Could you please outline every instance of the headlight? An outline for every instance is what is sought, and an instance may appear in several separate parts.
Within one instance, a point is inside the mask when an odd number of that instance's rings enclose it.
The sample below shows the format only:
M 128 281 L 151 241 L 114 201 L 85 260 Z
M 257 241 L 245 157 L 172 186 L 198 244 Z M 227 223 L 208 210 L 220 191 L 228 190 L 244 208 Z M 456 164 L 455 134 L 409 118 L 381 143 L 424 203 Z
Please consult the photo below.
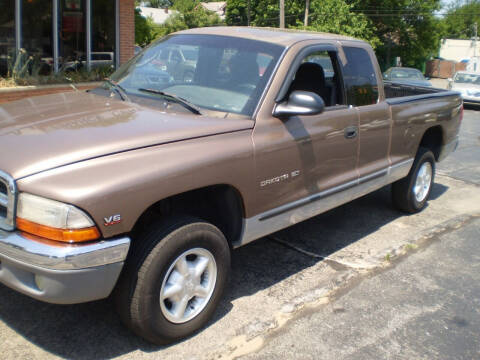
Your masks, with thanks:
M 20 193 L 17 205 L 17 228 L 28 233 L 52 240 L 67 242 L 71 243 L 76 242 L 95 240 L 100 237 L 100 233 L 91 218 L 81 210 L 73 206 L 56 201 L 25 193 Z

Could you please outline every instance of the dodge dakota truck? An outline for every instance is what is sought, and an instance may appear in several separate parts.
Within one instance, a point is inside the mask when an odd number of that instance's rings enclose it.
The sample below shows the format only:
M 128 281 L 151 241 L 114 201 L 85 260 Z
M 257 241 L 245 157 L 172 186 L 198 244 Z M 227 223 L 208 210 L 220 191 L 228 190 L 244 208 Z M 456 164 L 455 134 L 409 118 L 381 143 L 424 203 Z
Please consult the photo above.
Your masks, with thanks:
M 36 299 L 60 305 L 87 302 L 112 296 L 122 320 L 137 334 L 154 343 L 163 344 L 182 338 L 201 328 L 213 314 L 227 282 L 231 250 L 391 184 L 393 205 L 410 214 L 421 210 L 427 203 L 434 179 L 435 165 L 456 148 L 463 111 L 462 98 L 458 92 L 384 82 L 372 48 L 365 42 L 338 35 L 236 27 L 219 27 L 181 31 L 156 41 L 118 69 L 102 86 L 90 91 L 41 96 L 4 104 L 0 109 L 0 283 Z M 150 65 L 163 50 L 174 47 L 192 50 L 197 54 L 193 74 L 187 79 L 178 79 L 165 69 Z

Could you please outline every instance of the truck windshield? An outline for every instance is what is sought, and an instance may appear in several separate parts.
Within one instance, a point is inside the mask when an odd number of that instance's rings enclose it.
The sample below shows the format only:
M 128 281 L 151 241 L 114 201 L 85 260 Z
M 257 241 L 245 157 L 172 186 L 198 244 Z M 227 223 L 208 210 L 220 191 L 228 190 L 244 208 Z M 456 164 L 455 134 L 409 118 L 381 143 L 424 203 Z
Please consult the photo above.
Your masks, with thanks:
M 121 67 L 110 78 L 121 86 L 134 102 L 136 96 L 156 98 L 155 92 L 163 92 L 177 96 L 200 108 L 224 112 L 242 114 L 251 117 L 284 48 L 280 46 L 260 41 L 213 35 L 179 34 L 166 37 L 156 42 Z M 156 90 L 149 93 L 139 89 Z

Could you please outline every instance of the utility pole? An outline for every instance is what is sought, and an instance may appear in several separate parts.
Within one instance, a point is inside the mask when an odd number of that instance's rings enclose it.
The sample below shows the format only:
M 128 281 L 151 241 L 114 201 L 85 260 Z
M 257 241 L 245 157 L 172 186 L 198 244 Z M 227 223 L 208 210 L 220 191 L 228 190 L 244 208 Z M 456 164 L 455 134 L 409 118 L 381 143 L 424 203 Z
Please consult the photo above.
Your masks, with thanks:
M 477 39 L 478 25 L 476 21 L 474 24 L 474 70 L 476 73 L 477 69 L 478 61 L 476 52 L 477 46 Z
M 251 0 L 248 0 L 247 17 L 247 25 L 250 26 L 251 12 Z
M 304 27 L 307 27 L 308 26 L 308 22 L 309 10 L 310 0 L 306 0 L 306 4 L 304 20 Z
M 284 0 L 280 0 L 280 28 L 285 28 L 285 4 Z

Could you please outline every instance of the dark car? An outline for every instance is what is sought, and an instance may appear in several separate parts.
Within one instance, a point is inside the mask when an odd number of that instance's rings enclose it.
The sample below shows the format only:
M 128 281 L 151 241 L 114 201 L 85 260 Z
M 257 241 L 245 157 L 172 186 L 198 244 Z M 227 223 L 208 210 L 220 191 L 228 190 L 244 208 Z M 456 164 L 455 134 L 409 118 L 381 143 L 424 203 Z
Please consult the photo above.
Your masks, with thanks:
M 432 85 L 430 81 L 427 80 L 419 70 L 414 68 L 400 67 L 390 67 L 387 71 L 383 73 L 384 80 L 407 85 L 420 86 L 431 87 Z

